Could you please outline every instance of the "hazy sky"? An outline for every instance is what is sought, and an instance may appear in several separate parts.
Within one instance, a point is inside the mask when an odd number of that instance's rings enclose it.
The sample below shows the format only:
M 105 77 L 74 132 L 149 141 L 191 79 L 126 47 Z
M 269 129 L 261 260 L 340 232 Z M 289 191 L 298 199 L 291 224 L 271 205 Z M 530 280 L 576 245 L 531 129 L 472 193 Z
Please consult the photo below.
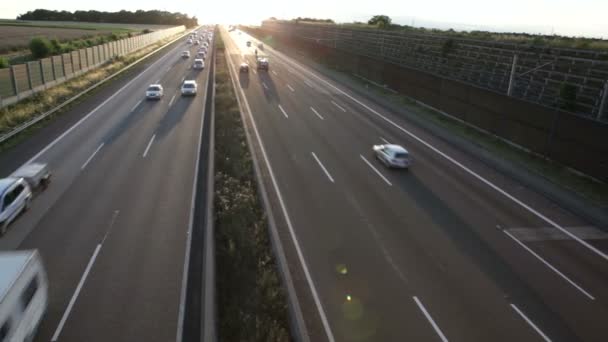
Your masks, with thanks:
M 0 4 L 0 18 L 13 18 L 20 14 L 37 8 L 75 10 L 85 10 L 94 9 L 104 11 L 147 9 L 162 9 L 170 11 L 178 11 L 198 16 L 200 23 L 235 23 L 258 24 L 264 19 L 273 16 L 281 18 L 304 17 L 330 18 L 340 22 L 357 20 L 365 21 L 374 14 L 387 14 L 397 23 L 439 28 L 501 30 L 537 33 L 552 33 L 579 36 L 590 36 L 608 38 L 608 0 L 421 0 L 379 0 L 375 1 L 349 0 L 264 0 L 260 1 L 244 0 L 212 1 L 194 0 L 107 0 L 91 2 L 79 0 L 1 0 Z

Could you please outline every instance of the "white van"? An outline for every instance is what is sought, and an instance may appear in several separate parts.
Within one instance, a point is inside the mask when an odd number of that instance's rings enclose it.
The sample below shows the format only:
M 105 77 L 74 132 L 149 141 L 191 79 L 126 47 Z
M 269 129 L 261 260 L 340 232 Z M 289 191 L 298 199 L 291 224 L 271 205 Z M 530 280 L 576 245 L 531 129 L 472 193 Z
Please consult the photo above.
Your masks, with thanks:
M 39 253 L 35 250 L 30 251 L 22 251 L 0 252 L 0 342 L 12 342 L 33 341 L 39 325 L 42 320 L 47 308 L 48 298 L 48 285 L 45 271 Z
M 33 195 L 30 186 L 24 178 L 5 178 L 0 180 L 0 235 L 4 235 L 6 232 L 10 223 L 17 218 L 20 213 L 27 210 Z

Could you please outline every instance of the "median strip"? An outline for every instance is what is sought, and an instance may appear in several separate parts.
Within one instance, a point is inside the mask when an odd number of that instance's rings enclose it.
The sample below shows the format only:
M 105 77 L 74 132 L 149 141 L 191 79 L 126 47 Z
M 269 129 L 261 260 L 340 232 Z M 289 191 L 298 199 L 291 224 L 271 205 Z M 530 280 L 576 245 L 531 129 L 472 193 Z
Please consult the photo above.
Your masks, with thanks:
M 215 217 L 216 279 L 217 288 L 218 332 L 218 341 L 293 341 L 289 328 L 287 301 L 270 239 L 268 224 L 255 177 L 254 169 L 240 112 L 226 64 L 226 56 L 220 34 L 216 36 L 217 57 L 216 62 L 215 129 L 215 196 L 214 201 Z

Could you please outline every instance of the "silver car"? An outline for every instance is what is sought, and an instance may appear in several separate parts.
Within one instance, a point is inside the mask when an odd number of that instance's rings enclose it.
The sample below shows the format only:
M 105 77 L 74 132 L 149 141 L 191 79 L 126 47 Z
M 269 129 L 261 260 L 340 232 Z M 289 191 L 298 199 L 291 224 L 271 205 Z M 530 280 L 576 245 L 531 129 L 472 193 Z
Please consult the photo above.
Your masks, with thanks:
M 164 94 L 164 90 L 161 84 L 152 84 L 147 88 L 146 93 L 146 98 L 149 99 L 161 99 Z
M 24 178 L 6 178 L 4 179 L 0 179 L 0 234 L 4 235 L 6 232 L 10 223 L 15 220 L 20 213 L 28 209 L 32 196 L 32 192 L 30 186 Z
M 375 155 L 384 165 L 388 167 L 403 168 L 410 168 L 412 161 L 412 159 L 409 153 L 406 149 L 399 145 L 391 144 L 386 144 L 382 145 L 374 145 L 373 148 Z
M 197 83 L 193 80 L 185 80 L 182 85 L 181 90 L 182 97 L 183 96 L 190 95 L 194 96 L 197 92 Z

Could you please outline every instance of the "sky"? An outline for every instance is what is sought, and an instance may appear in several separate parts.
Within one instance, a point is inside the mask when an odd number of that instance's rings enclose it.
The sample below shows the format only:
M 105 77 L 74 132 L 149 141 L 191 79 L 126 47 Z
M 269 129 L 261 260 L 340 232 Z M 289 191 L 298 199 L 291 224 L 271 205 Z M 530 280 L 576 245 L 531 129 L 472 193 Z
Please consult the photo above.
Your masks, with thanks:
M 265 0 L 261 1 L 243 0 L 216 1 L 192 0 L 107 0 L 95 2 L 94 6 L 82 0 L 26 0 L 12 1 L 0 1 L 0 18 L 14 18 L 18 15 L 37 8 L 61 10 L 89 10 L 112 11 L 145 9 L 159 9 L 173 12 L 177 11 L 197 16 L 200 23 L 234 23 L 259 25 L 261 21 L 271 16 L 289 19 L 296 17 L 330 18 L 337 22 L 367 21 L 372 15 L 383 14 L 390 16 L 395 23 L 424 27 L 461 30 L 481 30 L 536 33 L 596 37 L 608 39 L 608 0 L 422 0 L 379 0 L 375 1 L 363 0 Z

